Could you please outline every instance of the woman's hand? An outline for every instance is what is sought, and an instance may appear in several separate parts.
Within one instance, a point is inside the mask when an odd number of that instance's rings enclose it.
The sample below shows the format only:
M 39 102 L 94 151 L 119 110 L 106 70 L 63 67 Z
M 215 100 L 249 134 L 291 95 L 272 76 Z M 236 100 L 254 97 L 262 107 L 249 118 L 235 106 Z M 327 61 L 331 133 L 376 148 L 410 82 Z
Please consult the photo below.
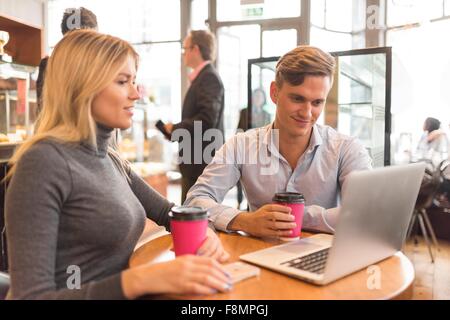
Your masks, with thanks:
M 206 239 L 200 248 L 198 249 L 197 254 L 201 256 L 210 257 L 222 263 L 229 259 L 229 255 L 224 249 L 220 240 L 216 234 L 211 228 L 207 228 L 207 232 Z
M 146 217 L 146 221 L 144 229 L 135 247 L 135 250 L 141 246 L 145 243 L 149 241 L 154 234 L 159 231 L 164 231 L 165 229 L 157 224 L 153 221 L 147 218 Z
M 219 263 L 212 258 L 189 255 L 185 255 L 168 262 L 160 263 L 149 265 L 144 265 L 123 271 L 122 274 L 122 286 L 125 297 L 129 299 L 133 299 L 146 294 L 196 294 L 205 295 L 229 291 L 232 287 L 230 277 Z

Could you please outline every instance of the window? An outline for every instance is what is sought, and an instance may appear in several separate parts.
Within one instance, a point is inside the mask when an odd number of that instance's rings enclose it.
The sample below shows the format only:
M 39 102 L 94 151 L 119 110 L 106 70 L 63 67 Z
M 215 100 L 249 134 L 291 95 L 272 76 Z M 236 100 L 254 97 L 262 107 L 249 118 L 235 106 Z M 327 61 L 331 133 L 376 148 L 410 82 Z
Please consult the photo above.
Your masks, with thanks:
M 412 133 L 413 146 L 416 146 L 422 132 L 422 125 L 426 117 L 439 118 L 445 130 L 450 120 L 450 115 L 448 111 L 448 101 L 450 101 L 450 93 L 447 87 L 450 80 L 450 43 L 441 39 L 437 34 L 450 34 L 450 20 L 448 19 L 412 28 L 389 30 L 387 34 L 387 45 L 392 46 L 394 55 L 392 77 L 392 87 L 396 89 L 392 91 L 392 104 L 393 126 L 398 134 L 405 132 Z
M 351 32 L 353 28 L 352 22 L 354 18 L 353 15 L 353 0 L 342 0 L 338 1 L 322 0 L 315 0 L 311 2 L 311 21 L 313 25 L 317 27 L 335 31 L 346 32 Z
M 208 12 L 209 8 L 208 4 L 208 0 L 192 0 L 191 5 L 191 28 L 194 30 L 205 29 L 205 25 L 206 26 L 205 22 L 208 18 Z
M 301 31 L 308 30 L 309 26 L 305 18 L 301 14 L 301 6 L 302 0 L 212 0 L 211 2 L 216 4 L 217 21 L 210 20 L 212 30 L 217 30 L 218 48 L 218 55 L 217 66 L 225 86 L 225 126 L 226 138 L 235 133 L 241 109 L 248 107 L 248 60 L 263 57 L 282 55 L 294 48 L 300 43 L 302 35 Z
M 116 35 L 133 43 L 157 41 L 179 40 L 180 36 L 180 4 L 178 0 L 169 0 L 162 3 L 157 1 L 139 0 L 131 0 L 129 6 L 124 6 L 123 1 L 108 1 L 108 10 L 104 9 L 104 2 L 101 13 L 98 19 L 100 30 L 109 33 Z
M 443 14 L 443 0 L 430 0 L 426 1 L 418 0 L 387 0 L 387 25 L 390 27 L 395 26 L 399 26 L 407 24 L 421 22 L 425 20 L 429 20 L 441 17 Z
M 349 33 L 342 33 L 330 31 L 323 29 L 317 28 L 312 26 L 311 29 L 310 44 L 318 47 L 326 51 L 339 51 L 348 50 L 352 49 L 352 35 Z
M 353 4 L 353 0 L 341 0 L 337 1 L 330 0 L 326 1 L 325 24 L 325 28 L 333 31 L 350 32 L 352 31 L 353 10 L 352 2 Z
M 180 76 L 181 62 L 180 58 L 181 47 L 179 43 L 160 43 L 156 44 L 136 45 L 135 48 L 140 57 L 139 68 L 137 78 L 137 83 L 142 84 L 144 95 L 152 104 L 148 114 L 152 120 L 162 119 L 164 121 L 170 121 L 175 123 L 180 121 L 180 108 L 181 104 L 180 93 Z
M 263 48 L 262 53 L 263 57 L 281 56 L 296 47 L 297 41 L 297 30 L 293 29 L 285 29 L 283 30 L 271 30 L 263 31 L 263 37 L 262 42 Z
M 311 12 L 310 16 L 311 22 L 313 25 L 321 28 L 325 28 L 325 11 L 326 13 L 325 6 L 326 0 L 316 0 L 311 2 Z
M 141 161 L 146 160 L 161 161 L 161 159 L 151 158 L 162 154 L 174 146 L 169 146 L 154 128 L 155 120 L 178 122 L 181 117 L 181 52 L 180 25 L 181 15 L 180 0 L 129 0 L 125 2 L 121 0 L 49 0 L 48 5 L 49 47 L 53 47 L 61 38 L 60 24 L 65 8 L 72 8 L 85 7 L 96 14 L 100 32 L 117 36 L 132 43 L 141 58 L 137 75 L 137 83 L 141 94 L 143 98 L 136 102 L 136 107 L 132 127 L 122 132 L 119 148 L 125 157 L 133 161 Z
M 257 58 L 260 56 L 260 25 L 246 25 L 242 26 L 223 27 L 218 30 L 218 41 L 219 45 L 218 52 L 218 70 L 224 83 L 225 91 L 225 113 L 226 115 L 225 120 L 226 138 L 234 134 L 239 118 L 239 113 L 241 109 L 247 107 L 247 77 L 248 59 Z
M 234 21 L 258 19 L 266 19 L 290 17 L 298 17 L 301 13 L 301 0 L 217 0 L 217 21 Z
M 349 50 L 355 47 L 354 43 L 361 42 L 356 40 L 361 38 L 361 35 L 352 33 L 356 24 L 360 24 L 359 17 L 353 13 L 357 11 L 364 15 L 364 7 L 352 0 L 333 1 L 331 0 L 316 0 L 311 2 L 311 17 L 310 40 L 310 44 L 319 47 L 324 50 L 333 51 Z
M 450 19 L 434 20 L 450 15 L 450 0 L 419 1 L 415 0 L 388 0 L 387 20 L 388 28 L 386 35 L 386 44 L 393 47 L 393 58 L 392 87 L 396 89 L 392 91 L 392 126 L 395 130 L 393 140 L 400 144 L 402 137 L 406 136 L 410 137 L 412 147 L 408 150 L 413 154 L 422 133 L 422 126 L 426 117 L 437 117 L 443 124 L 444 129 L 450 121 L 448 110 L 449 92 L 445 86 L 450 80 L 450 45 L 435 35 L 442 34 L 448 34 L 450 30 Z
M 140 55 L 140 68 L 138 72 L 138 82 L 148 89 L 154 96 L 156 103 L 168 108 L 172 105 L 179 109 L 180 103 L 180 49 L 181 45 L 180 38 L 180 0 L 166 0 L 162 2 L 154 0 L 128 0 L 129 5 L 124 5 L 123 1 L 117 0 L 108 0 L 108 10 L 105 10 L 105 0 L 51 0 L 49 4 L 49 46 L 54 46 L 61 37 L 60 24 L 65 9 L 83 6 L 96 14 L 100 32 L 114 35 L 135 44 L 135 48 Z M 170 114 L 180 114 L 179 110 L 174 109 Z M 154 44 L 151 42 L 163 42 Z
M 124 5 L 124 2 L 120 0 L 112 0 L 108 1 L 108 7 L 105 11 L 105 1 L 101 0 L 53 0 L 49 2 L 49 46 L 53 47 L 61 38 L 60 24 L 65 8 L 72 8 L 85 7 L 96 14 L 100 32 L 114 35 L 133 43 L 157 41 L 180 40 L 180 4 L 179 0 L 165 0 L 163 3 L 155 0 L 128 0 L 129 5 Z

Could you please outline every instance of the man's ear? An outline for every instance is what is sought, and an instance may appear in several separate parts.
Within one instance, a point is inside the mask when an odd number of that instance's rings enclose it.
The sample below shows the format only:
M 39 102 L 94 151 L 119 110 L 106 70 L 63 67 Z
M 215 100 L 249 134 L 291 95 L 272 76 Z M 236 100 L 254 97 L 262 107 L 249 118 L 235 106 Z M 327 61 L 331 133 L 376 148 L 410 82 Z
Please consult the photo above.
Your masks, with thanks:
M 272 81 L 270 87 L 270 95 L 272 102 L 276 105 L 277 105 L 278 93 L 278 88 L 275 82 L 276 81 Z
M 198 45 L 193 45 L 192 51 L 193 50 L 194 50 L 196 54 L 200 55 L 201 57 L 201 53 L 200 48 Z

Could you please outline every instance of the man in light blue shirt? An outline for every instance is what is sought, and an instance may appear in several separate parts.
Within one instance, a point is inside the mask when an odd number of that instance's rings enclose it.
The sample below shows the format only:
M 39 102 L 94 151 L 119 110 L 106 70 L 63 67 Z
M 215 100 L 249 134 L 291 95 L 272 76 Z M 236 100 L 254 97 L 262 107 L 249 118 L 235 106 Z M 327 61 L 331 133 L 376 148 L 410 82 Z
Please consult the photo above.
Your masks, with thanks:
M 206 168 L 188 194 L 185 205 L 206 207 L 210 212 L 210 218 L 216 228 L 223 231 L 242 231 L 255 236 L 268 237 L 278 237 L 289 236 L 295 224 L 289 208 L 279 205 L 271 204 L 273 195 L 278 192 L 299 192 L 304 195 L 306 203 L 303 227 L 333 233 L 339 212 L 338 203 L 341 190 L 345 188 L 346 179 L 351 171 L 370 169 L 372 161 L 363 145 L 354 138 L 339 133 L 330 127 L 320 125 L 316 123 L 325 105 L 326 99 L 332 86 L 335 63 L 334 58 L 320 49 L 308 46 L 300 46 L 284 55 L 277 64 L 275 81 L 271 83 L 270 92 L 271 99 L 277 106 L 275 121 L 270 125 L 238 134 L 229 140 L 216 154 L 213 160 Z M 226 194 L 240 179 L 249 204 L 250 212 L 244 212 L 221 204 Z

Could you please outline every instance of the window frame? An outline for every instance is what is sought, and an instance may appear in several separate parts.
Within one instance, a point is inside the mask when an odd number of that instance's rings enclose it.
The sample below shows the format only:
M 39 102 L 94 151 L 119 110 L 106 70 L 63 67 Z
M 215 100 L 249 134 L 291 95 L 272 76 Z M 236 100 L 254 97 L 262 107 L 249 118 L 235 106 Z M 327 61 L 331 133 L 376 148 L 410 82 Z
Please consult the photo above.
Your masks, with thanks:
M 384 41 L 383 45 L 387 45 L 387 38 L 388 32 L 393 31 L 410 29 L 419 27 L 422 25 L 421 21 L 417 21 L 411 23 L 388 27 L 387 24 L 387 14 L 389 9 L 387 4 L 386 6 L 384 15 L 385 15 L 386 26 L 384 32 Z M 446 5 L 445 0 L 444 0 L 442 4 L 442 13 L 441 17 L 434 18 L 429 20 L 430 23 L 436 22 L 444 20 L 450 19 L 450 13 L 446 15 L 446 6 L 450 6 L 450 1 L 448 1 Z

